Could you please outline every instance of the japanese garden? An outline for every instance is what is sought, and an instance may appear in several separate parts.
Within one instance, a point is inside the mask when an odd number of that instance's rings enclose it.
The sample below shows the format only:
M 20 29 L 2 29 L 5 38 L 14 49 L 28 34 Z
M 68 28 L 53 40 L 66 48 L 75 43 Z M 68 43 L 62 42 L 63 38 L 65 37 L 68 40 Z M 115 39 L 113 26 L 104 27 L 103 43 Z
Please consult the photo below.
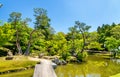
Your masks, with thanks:
M 92 27 L 92 25 L 88 25 L 84 22 L 82 22 L 79 20 L 74 20 L 74 24 L 70 27 L 68 27 L 68 31 L 67 33 L 60 31 L 62 32 L 56 32 L 56 30 L 50 24 L 52 20 L 48 15 L 49 13 L 50 12 L 45 9 L 40 7 L 41 8 L 35 8 L 33 9 L 34 15 L 33 13 L 34 19 L 28 18 L 22 18 L 22 13 L 20 12 L 14 11 L 10 13 L 9 12 L 9 17 L 6 22 L 3 22 L 1 18 L 0 21 L 0 77 L 33 77 L 35 66 L 36 64 L 41 63 L 40 60 L 43 59 L 49 60 L 57 64 L 57 66 L 54 70 L 57 76 L 58 77 L 120 77 L 120 24 L 115 23 L 109 24 L 98 25 L 96 31 L 89 31 Z M 34 21 L 32 27 L 28 24 L 32 21 Z M 3 6 L 4 8 L 4 4 L 0 6 L 1 10 Z M 55 61 L 58 60 L 58 62 Z

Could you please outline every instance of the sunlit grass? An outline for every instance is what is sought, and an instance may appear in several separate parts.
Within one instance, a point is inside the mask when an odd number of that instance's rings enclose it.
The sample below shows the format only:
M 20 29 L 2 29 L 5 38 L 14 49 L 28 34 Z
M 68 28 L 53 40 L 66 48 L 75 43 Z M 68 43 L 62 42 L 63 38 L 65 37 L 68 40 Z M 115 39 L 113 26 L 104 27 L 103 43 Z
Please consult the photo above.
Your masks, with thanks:
M 0 77 L 32 77 L 33 75 L 34 70 L 32 69 L 28 70 L 27 70 L 19 72 L 12 73 L 8 74 L 0 75 Z
M 112 76 L 109 77 L 120 77 L 120 73 Z
M 34 66 L 36 63 L 36 61 L 32 61 L 27 58 L 28 57 L 22 56 L 14 56 L 14 59 L 12 60 L 5 60 L 5 57 L 1 57 L 0 60 L 0 72 L 2 72 L 10 70 L 14 70 L 23 68 L 28 67 Z

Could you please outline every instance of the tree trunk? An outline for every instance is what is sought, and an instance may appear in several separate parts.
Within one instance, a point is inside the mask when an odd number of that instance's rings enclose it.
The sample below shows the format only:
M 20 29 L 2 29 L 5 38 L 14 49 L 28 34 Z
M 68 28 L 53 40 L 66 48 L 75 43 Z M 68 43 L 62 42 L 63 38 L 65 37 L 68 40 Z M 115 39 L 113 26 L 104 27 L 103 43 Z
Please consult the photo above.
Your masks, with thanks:
M 30 49 L 32 37 L 32 34 L 37 30 L 33 30 L 30 34 L 30 39 L 29 39 L 27 48 L 24 54 L 26 56 L 28 56 L 30 53 Z
M 81 54 L 84 50 L 85 44 L 85 36 L 86 35 L 82 34 L 83 38 L 83 46 L 81 52 Z
M 19 42 L 16 42 L 16 45 L 18 50 L 18 54 L 21 55 L 22 55 L 22 50 L 20 45 Z
M 74 33 L 72 33 L 72 49 L 71 54 L 74 55 L 75 51 L 75 40 L 74 42 L 75 38 Z
M 31 44 L 29 41 L 28 46 L 24 54 L 26 56 L 28 56 L 30 52 L 29 52 Z
M 16 45 L 18 50 L 18 54 L 21 55 L 22 55 L 22 50 L 19 42 L 18 31 L 16 28 Z
M 22 55 L 22 50 L 20 45 L 19 40 L 18 30 L 16 24 L 17 26 L 17 17 L 16 17 L 14 22 L 14 26 L 16 30 L 16 45 L 18 52 L 19 55 Z

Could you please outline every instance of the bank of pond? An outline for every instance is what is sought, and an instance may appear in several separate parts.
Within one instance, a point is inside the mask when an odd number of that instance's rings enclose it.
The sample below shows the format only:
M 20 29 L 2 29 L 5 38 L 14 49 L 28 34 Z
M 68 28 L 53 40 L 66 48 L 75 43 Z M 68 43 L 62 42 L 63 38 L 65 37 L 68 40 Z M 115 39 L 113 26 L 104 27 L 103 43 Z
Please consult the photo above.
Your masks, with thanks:
M 119 62 L 120 60 L 118 59 L 111 59 L 105 56 L 97 55 L 89 55 L 86 62 L 78 63 L 80 64 L 76 63 L 69 63 L 66 65 L 61 65 L 56 68 L 55 71 L 58 77 L 109 77 L 113 75 L 115 75 L 119 73 L 120 73 L 120 62 Z M 34 72 L 34 69 L 28 69 L 30 70 L 26 70 L 18 72 L 6 74 L 0 75 L 0 77 L 32 77 Z M 116 77 L 120 77 L 118 76 L 113 76 Z

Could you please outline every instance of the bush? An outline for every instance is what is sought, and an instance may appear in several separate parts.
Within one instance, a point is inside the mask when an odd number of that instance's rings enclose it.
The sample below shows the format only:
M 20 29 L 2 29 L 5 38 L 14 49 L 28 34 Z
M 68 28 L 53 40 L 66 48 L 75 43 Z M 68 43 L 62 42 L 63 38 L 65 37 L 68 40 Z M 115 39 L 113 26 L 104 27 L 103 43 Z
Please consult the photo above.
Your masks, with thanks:
M 61 53 L 61 58 L 66 61 L 69 57 L 70 55 L 70 53 L 68 52 L 65 52 Z
M 85 50 L 83 53 L 79 52 L 78 52 L 77 56 L 77 60 L 81 61 L 81 62 L 86 60 L 86 59 L 88 55 L 88 54 Z

